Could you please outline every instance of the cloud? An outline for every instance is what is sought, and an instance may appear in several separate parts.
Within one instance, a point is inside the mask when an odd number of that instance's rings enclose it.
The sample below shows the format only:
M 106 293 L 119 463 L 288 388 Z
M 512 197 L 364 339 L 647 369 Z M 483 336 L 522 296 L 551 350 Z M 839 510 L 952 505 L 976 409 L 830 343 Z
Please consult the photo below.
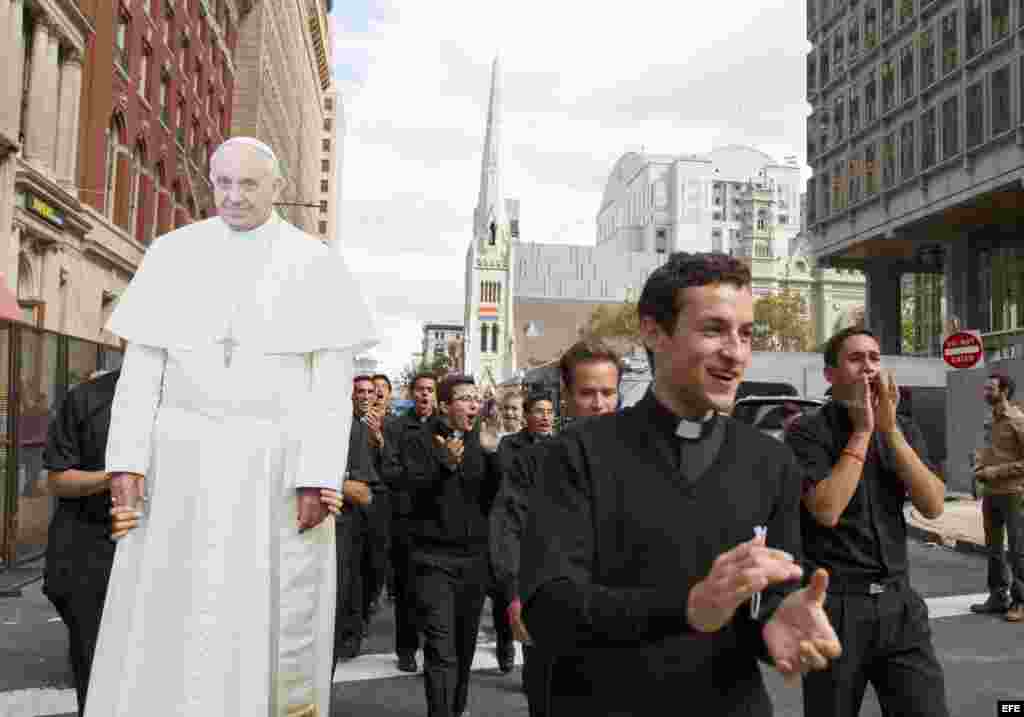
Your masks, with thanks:
M 703 0 L 634 0 L 627 6 L 524 0 L 512 4 L 501 0 L 367 0 L 335 4 L 334 68 L 346 115 L 340 237 L 388 335 L 378 354 L 403 366 L 420 344 L 419 324 L 462 318 L 465 259 L 478 192 L 492 58 L 500 52 L 503 68 L 502 163 L 505 197 L 520 199 L 522 239 L 541 242 L 594 243 L 596 216 L 607 177 L 618 158 L 630 150 L 663 153 L 703 152 L 723 144 L 753 144 L 780 160 L 789 153 L 804 159 L 807 106 L 804 87 L 806 43 L 803 5 L 789 0 L 756 0 L 727 4 L 711 13 Z

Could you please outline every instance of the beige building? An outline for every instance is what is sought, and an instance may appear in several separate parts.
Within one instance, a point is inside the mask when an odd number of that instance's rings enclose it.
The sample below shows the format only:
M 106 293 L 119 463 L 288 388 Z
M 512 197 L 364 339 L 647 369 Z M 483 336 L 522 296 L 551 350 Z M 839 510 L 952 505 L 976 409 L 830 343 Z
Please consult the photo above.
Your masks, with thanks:
M 231 135 L 247 135 L 257 137 L 272 146 L 280 159 L 287 183 L 280 205 L 282 216 L 308 233 L 318 236 L 321 220 L 321 189 L 325 180 L 322 171 L 325 141 L 333 145 L 334 138 L 324 138 L 325 98 L 331 87 L 330 64 L 331 41 L 327 16 L 332 4 L 329 0 L 277 0 L 242 4 L 250 7 L 241 17 L 236 57 L 236 76 Z
M 78 198 L 75 183 L 82 69 L 87 40 L 94 30 L 75 2 L 10 0 L 0 3 L 0 136 L 0 270 L 4 276 L 3 289 L 8 306 L 13 306 L 12 296 L 19 298 L 18 318 L 61 331 L 81 330 L 74 320 L 75 293 L 64 290 L 78 271 L 85 236 L 93 226 Z M 49 317 L 44 314 L 46 305 L 50 307 Z

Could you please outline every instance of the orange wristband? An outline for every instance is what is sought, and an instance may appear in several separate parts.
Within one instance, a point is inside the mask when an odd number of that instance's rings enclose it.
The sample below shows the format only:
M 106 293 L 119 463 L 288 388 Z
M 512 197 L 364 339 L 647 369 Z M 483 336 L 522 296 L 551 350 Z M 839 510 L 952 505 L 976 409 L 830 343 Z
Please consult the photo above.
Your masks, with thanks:
M 844 449 L 841 453 L 841 455 L 848 455 L 852 457 L 858 461 L 862 464 L 866 463 L 865 462 L 865 457 L 858 453 L 850 449 Z

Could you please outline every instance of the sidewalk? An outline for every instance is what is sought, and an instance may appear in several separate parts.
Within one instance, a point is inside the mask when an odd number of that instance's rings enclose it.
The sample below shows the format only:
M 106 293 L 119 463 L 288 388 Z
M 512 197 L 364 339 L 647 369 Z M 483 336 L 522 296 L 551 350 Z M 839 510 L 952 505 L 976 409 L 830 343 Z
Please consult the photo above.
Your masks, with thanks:
M 977 553 L 982 554 L 986 552 L 980 501 L 968 494 L 956 493 L 948 493 L 944 511 L 940 517 L 934 520 L 927 519 L 911 506 L 906 506 L 905 511 L 910 537 L 926 542 L 938 543 L 964 553 Z

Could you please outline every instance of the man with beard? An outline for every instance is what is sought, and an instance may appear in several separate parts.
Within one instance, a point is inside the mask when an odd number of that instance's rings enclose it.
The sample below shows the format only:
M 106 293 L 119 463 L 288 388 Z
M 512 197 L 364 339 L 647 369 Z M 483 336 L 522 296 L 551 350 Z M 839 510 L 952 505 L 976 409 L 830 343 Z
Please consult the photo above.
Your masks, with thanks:
M 405 482 L 406 460 L 403 445 L 420 432 L 434 415 L 436 406 L 436 378 L 432 373 L 422 372 L 413 377 L 410 388 L 414 401 L 413 412 L 385 423 L 381 479 L 389 486 L 392 506 L 390 561 L 392 570 L 395 623 L 395 644 L 399 670 L 406 672 L 417 672 L 416 653 L 420 648 L 419 632 L 413 588 L 413 576 L 411 560 L 410 523 L 412 508 L 412 496 Z
M 727 416 L 750 358 L 754 318 L 750 271 L 741 261 L 727 255 L 675 253 L 648 278 L 638 304 L 640 329 L 655 379 L 641 402 L 620 413 L 590 418 L 550 443 L 531 499 L 520 574 L 524 621 L 538 647 L 553 657 L 548 708 L 551 715 L 597 714 L 660 717 L 682 698 L 702 713 L 737 717 L 766 717 L 773 712 L 757 658 L 770 659 L 785 676 L 825 667 L 841 650 L 822 608 L 828 575 L 821 571 L 801 590 L 799 501 L 801 480 L 791 452 L 777 441 Z
M 376 389 L 370 376 L 361 374 L 354 379 L 352 399 L 353 409 L 349 459 L 347 467 L 348 477 L 343 486 L 343 494 L 350 506 L 337 517 L 338 592 L 335 625 L 335 660 L 348 660 L 358 655 L 366 632 L 367 614 L 365 598 L 367 592 L 366 583 L 374 579 L 367 568 L 366 554 L 369 549 L 370 515 L 381 491 L 381 483 L 374 466 L 372 434 L 367 423 L 367 418 L 376 400 Z M 357 486 L 368 495 L 366 501 L 360 501 L 352 492 Z
M 466 710 L 469 680 L 485 593 L 489 580 L 488 515 L 501 479 L 496 454 L 482 448 L 479 428 L 474 427 L 480 408 L 480 399 L 472 376 L 454 375 L 444 379 L 438 391 L 440 415 L 429 420 L 426 430 L 413 434 L 405 444 L 407 465 L 406 478 L 413 502 L 411 534 L 416 596 L 425 639 L 424 672 L 429 717 L 460 717 Z
M 803 468 L 806 482 L 802 499 L 802 538 L 809 562 L 830 572 L 826 610 L 843 644 L 844 656 L 823 671 L 805 677 L 803 693 L 805 715 L 858 716 L 866 686 L 872 684 L 884 714 L 911 717 L 944 717 L 948 715 L 943 672 L 933 647 L 926 603 L 910 585 L 904 505 L 908 497 L 917 510 L 931 520 L 943 513 L 945 486 L 927 464 L 927 450 L 921 431 L 909 418 L 898 415 L 899 389 L 890 373 L 881 370 L 881 351 L 876 337 L 866 329 L 849 327 L 828 340 L 824 353 L 824 374 L 832 388 L 832 399 L 818 411 L 798 418 L 785 437 Z
M 533 644 L 522 620 L 519 585 L 520 545 L 528 514 L 530 496 L 549 444 L 544 438 L 552 429 L 548 414 L 553 415 L 551 397 L 532 396 L 540 405 L 540 411 L 531 418 L 535 404 L 527 401 L 528 431 L 531 420 L 539 422 L 525 440 L 514 441 L 519 434 L 503 440 L 499 450 L 503 465 L 502 485 L 491 513 L 491 551 L 493 568 L 509 605 L 508 617 L 515 639 L 524 644 L 523 682 L 531 717 L 543 717 L 548 714 L 547 704 L 551 660 Z M 559 361 L 562 382 L 568 397 L 568 411 L 575 419 L 615 412 L 618 401 L 621 363 L 617 354 L 599 341 L 580 341 L 572 346 Z M 580 424 L 573 424 L 568 430 L 576 430 Z
M 1007 621 L 1018 622 L 1024 620 L 1024 497 L 1024 411 L 1010 403 L 1015 393 L 1015 381 L 1005 374 L 992 374 L 985 384 L 984 397 L 992 412 L 990 437 L 985 448 L 978 453 L 975 463 L 975 478 L 983 486 L 982 509 L 986 542 L 989 553 L 988 574 L 989 598 L 983 603 L 971 606 L 972 612 L 986 614 L 1004 614 Z M 1004 530 L 1009 542 L 1009 553 L 1004 555 Z

